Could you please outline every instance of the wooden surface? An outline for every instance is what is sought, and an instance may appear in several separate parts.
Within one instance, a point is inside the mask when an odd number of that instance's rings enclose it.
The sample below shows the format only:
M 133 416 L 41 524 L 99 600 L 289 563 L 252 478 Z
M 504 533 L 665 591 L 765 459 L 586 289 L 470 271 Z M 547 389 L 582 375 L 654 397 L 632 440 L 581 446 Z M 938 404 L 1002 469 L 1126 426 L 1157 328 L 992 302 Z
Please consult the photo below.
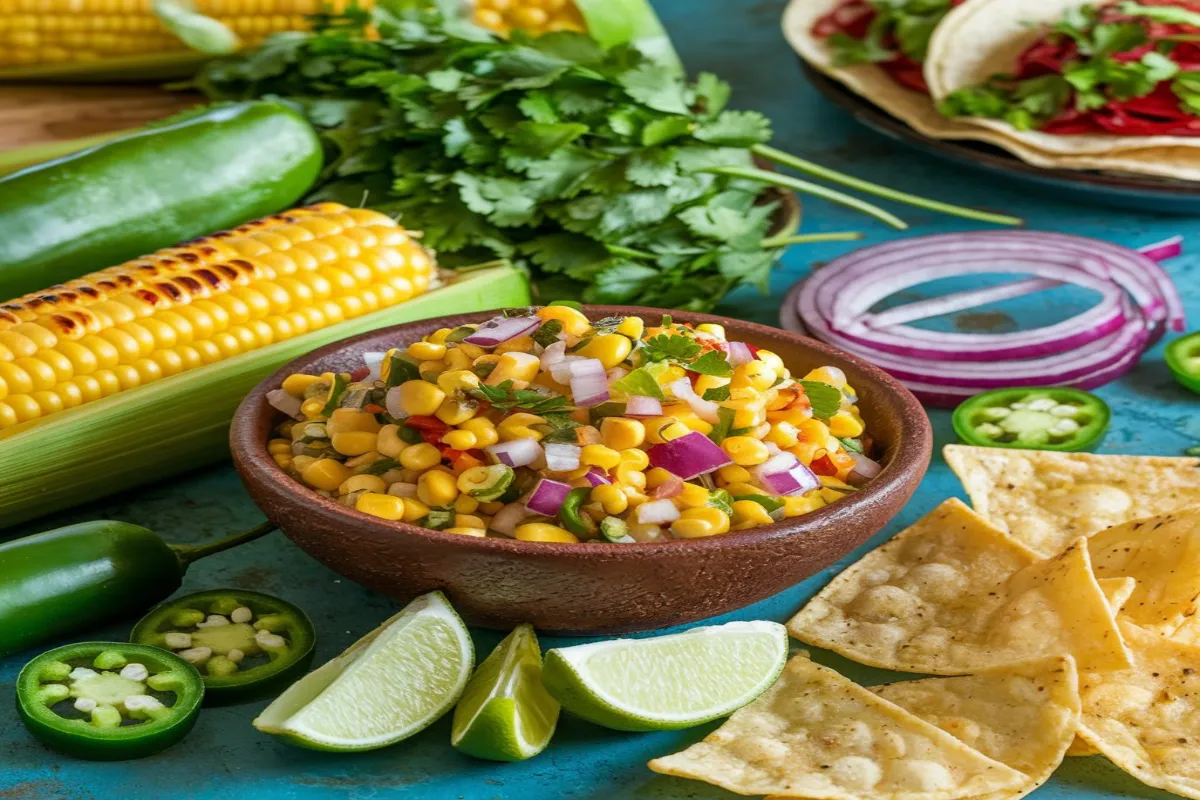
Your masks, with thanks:
M 169 92 L 154 85 L 90 86 L 52 85 L 0 87 L 0 151 L 68 140 L 137 127 L 147 122 L 168 116 L 195 103 L 195 95 Z

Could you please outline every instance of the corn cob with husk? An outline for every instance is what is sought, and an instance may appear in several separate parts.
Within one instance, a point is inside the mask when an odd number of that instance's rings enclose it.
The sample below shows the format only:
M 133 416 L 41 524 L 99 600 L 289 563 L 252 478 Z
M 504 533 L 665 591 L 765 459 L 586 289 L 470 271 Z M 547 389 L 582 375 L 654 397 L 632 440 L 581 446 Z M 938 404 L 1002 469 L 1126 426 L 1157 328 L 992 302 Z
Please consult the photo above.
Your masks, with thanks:
M 418 298 L 438 282 L 433 259 L 406 230 L 381 213 L 327 203 L 282 213 L 123 264 L 0 305 L 0 505 L 0 527 L 212 461 L 226 453 L 226 431 L 236 404 L 255 383 L 285 362 L 329 342 L 390 324 L 447 313 L 529 302 L 523 279 L 509 268 L 482 271 Z

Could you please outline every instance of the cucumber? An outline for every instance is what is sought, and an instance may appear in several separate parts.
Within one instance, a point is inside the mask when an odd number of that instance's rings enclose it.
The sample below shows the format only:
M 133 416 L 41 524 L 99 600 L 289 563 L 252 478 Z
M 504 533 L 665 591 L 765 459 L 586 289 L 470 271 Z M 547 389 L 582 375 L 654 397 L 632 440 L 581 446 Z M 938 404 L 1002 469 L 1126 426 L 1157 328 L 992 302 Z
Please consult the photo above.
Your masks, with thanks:
M 0 300 L 21 296 L 172 245 L 284 210 L 305 194 L 318 177 L 324 159 L 317 134 L 299 115 L 278 103 L 254 102 L 214 108 L 0 178 Z

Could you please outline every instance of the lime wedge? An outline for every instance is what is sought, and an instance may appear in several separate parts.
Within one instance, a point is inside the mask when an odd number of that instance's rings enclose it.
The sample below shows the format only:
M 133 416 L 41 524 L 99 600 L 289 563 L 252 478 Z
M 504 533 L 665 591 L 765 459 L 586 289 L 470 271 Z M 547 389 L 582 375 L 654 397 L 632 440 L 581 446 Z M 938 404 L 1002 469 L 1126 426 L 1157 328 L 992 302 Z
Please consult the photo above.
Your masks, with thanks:
M 696 628 L 685 632 L 647 639 L 619 639 L 547 651 L 542 683 L 567 711 L 605 727 L 633 731 L 666 730 L 693 726 L 728 714 L 752 701 L 775 681 L 783 669 L 789 648 L 785 627 L 769 621 L 751 621 Z
M 518 761 L 537 755 L 547 746 L 555 730 L 560 710 L 559 704 L 547 693 L 541 682 L 542 660 L 537 638 L 531 626 L 521 625 L 505 638 L 481 664 L 468 684 L 454 712 L 451 743 L 459 751 L 480 758 L 499 761 Z
M 253 721 L 254 727 L 300 746 L 329 751 L 354 751 L 380 748 L 402 740 L 422 730 L 447 712 L 463 692 L 474 662 L 473 646 L 466 627 L 441 592 L 434 592 L 418 598 L 336 658 L 294 683 Z

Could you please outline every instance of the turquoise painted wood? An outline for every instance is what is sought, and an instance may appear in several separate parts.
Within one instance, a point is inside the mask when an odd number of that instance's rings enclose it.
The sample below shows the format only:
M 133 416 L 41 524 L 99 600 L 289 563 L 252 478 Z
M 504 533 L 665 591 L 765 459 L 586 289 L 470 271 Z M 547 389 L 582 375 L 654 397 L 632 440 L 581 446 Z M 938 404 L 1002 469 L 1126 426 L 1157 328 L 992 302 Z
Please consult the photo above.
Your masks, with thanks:
M 544 755 L 523 764 L 499 765 L 470 760 L 450 749 L 448 718 L 413 739 L 381 752 L 353 755 L 319 754 L 291 748 L 254 731 L 248 724 L 264 704 L 205 710 L 193 735 L 171 751 L 139 762 L 100 765 L 64 759 L 35 743 L 20 726 L 9 699 L 17 672 L 27 656 L 0 661 L 0 797 L 28 800 L 159 800 L 163 798 L 306 800 L 318 798 L 571 800 L 733 798 L 705 785 L 654 775 L 644 761 L 693 742 L 715 726 L 674 733 L 636 735 L 612 732 L 565 718 L 552 745 Z M 1182 232 L 1200 253 L 1200 228 L 1195 219 L 1123 212 L 1056 199 L 1044 189 L 999 182 L 910 151 L 860 127 L 816 96 L 800 77 L 795 60 L 777 31 L 784 0 L 659 0 L 658 7 L 690 69 L 715 71 L 733 82 L 739 107 L 760 109 L 774 118 L 778 145 L 836 168 L 902 189 L 1026 215 L 1032 227 L 1100 237 L 1135 246 Z M 395 604 L 339 578 L 277 535 L 196 565 L 183 590 L 235 586 L 278 594 L 306 608 L 320 630 L 319 661 L 330 658 L 391 613 Z M 24 533 L 88 518 L 110 517 L 145 524 L 179 543 L 199 543 L 254 524 L 260 519 L 229 467 L 222 467 L 136 492 L 25 528 Z M 1148 354 L 1129 376 L 1101 392 L 1114 408 L 1113 428 L 1101 452 L 1175 455 L 1200 441 L 1200 398 L 1173 385 L 1158 349 Z M 1071 760 L 1038 795 L 1039 800 L 1097 800 L 1102 797 L 1167 795 L 1144 788 L 1098 758 Z M 774 325 L 782 292 L 816 263 L 850 250 L 851 244 L 792 249 L 766 298 L 746 291 L 731 298 L 723 312 Z M 863 230 L 869 244 L 897 236 L 895 232 L 819 201 L 806 202 L 805 231 Z M 938 458 L 914 500 L 878 539 L 891 535 L 961 488 Z M 726 619 L 787 619 L 837 568 Z M 1079 299 L 1046 296 L 981 319 L 990 324 L 1060 315 Z M 1200 256 L 1189 255 L 1168 264 L 1194 319 L 1200 322 Z M 922 212 L 898 209 L 918 234 L 968 229 L 973 226 Z M 821 658 L 859 680 L 879 682 L 884 676 L 830 657 Z M 938 446 L 953 440 L 947 412 L 932 413 Z M 129 622 L 96 631 L 96 638 L 122 639 L 128 634 Z M 482 631 L 475 634 L 478 651 L 485 654 L 500 635 Z

